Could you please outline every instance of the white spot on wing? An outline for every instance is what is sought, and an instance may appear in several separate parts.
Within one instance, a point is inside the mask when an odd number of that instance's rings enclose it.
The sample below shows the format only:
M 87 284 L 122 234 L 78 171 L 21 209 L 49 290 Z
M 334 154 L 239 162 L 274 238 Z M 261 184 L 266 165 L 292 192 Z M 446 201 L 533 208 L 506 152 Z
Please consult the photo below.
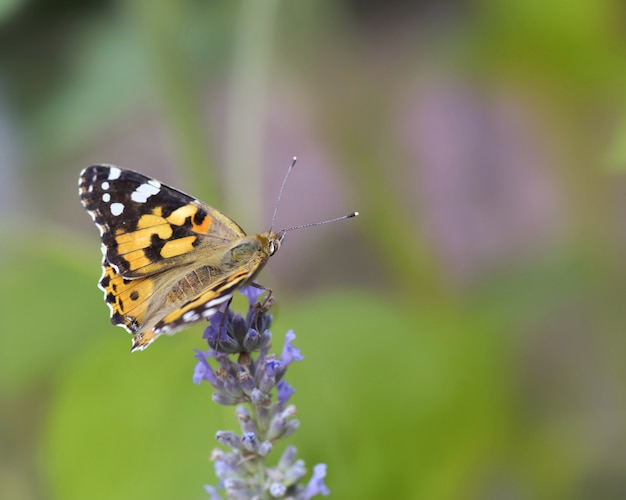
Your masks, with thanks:
M 110 186 L 109 182 L 105 181 L 103 183 L 102 181 L 101 188 L 104 190 L 108 190 Z
M 205 303 L 203 307 L 206 308 L 200 314 L 205 318 L 209 318 L 218 311 L 218 306 L 228 301 L 232 298 L 232 294 L 227 294 L 216 298 Z
M 124 210 L 124 204 L 120 203 L 115 202 L 117 203 L 112 203 L 110 207 L 111 213 L 111 214 L 115 216 L 119 216 Z
M 102 200 L 106 203 L 108 203 L 109 202 L 111 197 L 109 193 L 104 193 L 102 196 Z
M 183 320 L 189 322 L 196 321 L 200 319 L 200 317 L 196 311 L 191 310 L 191 311 L 186 312 L 182 317 Z
M 216 311 L 217 313 L 217 308 L 209 308 L 202 311 L 202 316 L 205 318 L 210 318 Z
M 149 197 L 156 194 L 160 192 L 160 183 L 157 181 L 147 181 L 149 182 L 140 185 L 136 189 L 131 195 L 131 199 L 136 202 L 141 203 L 146 202 Z
M 210 308 L 221 304 L 228 301 L 232 298 L 232 294 L 226 294 L 226 295 L 219 297 L 216 298 L 205 303 L 204 307 L 206 308 Z
M 119 168 L 115 167 L 110 167 L 109 173 L 108 180 L 114 180 L 119 178 L 121 174 L 121 170 Z

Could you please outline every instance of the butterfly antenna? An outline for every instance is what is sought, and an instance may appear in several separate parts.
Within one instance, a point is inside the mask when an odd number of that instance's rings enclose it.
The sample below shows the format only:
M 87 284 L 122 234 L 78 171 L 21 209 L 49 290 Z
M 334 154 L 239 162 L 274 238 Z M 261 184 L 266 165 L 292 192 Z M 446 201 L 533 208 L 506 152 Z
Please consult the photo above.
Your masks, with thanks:
M 358 216 L 360 212 L 352 212 L 352 213 L 339 217 L 324 221 L 306 224 L 297 226 L 282 230 L 280 234 L 284 234 L 291 231 L 310 227 L 322 225 L 342 220 Z
M 276 202 L 270 228 L 270 232 L 272 231 L 274 226 L 279 206 L 286 183 L 289 176 L 297 161 L 297 157 L 294 156 L 286 174 L 282 182 Z

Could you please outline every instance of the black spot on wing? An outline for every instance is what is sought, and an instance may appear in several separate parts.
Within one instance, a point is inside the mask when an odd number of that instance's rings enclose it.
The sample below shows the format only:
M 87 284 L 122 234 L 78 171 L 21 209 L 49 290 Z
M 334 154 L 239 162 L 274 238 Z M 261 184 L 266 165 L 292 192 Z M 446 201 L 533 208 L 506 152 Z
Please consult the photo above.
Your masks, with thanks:
M 204 221 L 208 215 L 205 211 L 199 208 L 198 208 L 193 218 L 193 223 L 196 225 L 201 225 Z
M 161 205 L 161 213 L 164 218 L 166 218 L 170 216 L 174 210 L 175 210 L 180 207 L 180 205 L 176 206 L 169 204 L 165 205 Z
M 121 314 L 118 312 L 114 312 L 111 316 L 111 322 L 115 325 L 124 324 L 125 322 L 125 317 Z
M 150 241 L 150 245 L 143 249 L 145 255 L 149 260 L 153 262 L 157 262 L 163 258 L 160 255 L 161 250 L 165 244 L 169 240 L 162 239 L 156 234 L 152 234 Z

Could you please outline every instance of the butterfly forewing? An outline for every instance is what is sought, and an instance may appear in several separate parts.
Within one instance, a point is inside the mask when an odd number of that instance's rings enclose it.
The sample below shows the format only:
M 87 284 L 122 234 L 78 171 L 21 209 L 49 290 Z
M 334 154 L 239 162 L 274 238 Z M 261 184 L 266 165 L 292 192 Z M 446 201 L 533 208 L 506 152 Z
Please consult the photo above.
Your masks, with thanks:
M 97 165 L 85 169 L 81 174 L 79 184 L 81 201 L 100 229 L 106 262 L 115 267 L 120 275 L 130 279 L 147 276 L 187 263 L 193 258 L 194 250 L 202 248 L 208 250 L 229 244 L 234 240 L 245 236 L 244 231 L 233 221 L 217 210 L 182 192 L 137 172 L 106 165 Z

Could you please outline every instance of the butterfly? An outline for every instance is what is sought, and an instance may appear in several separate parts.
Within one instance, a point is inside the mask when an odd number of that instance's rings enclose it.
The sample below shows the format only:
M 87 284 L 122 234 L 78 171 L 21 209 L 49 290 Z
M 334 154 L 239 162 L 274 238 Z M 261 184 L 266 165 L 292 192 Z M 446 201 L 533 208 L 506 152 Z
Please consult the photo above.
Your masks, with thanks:
M 112 323 L 125 329 L 133 335 L 131 352 L 144 349 L 162 334 L 171 335 L 188 326 L 209 318 L 221 308 L 227 307 L 238 288 L 252 283 L 267 262 L 279 249 L 287 230 L 276 232 L 272 230 L 248 236 L 239 225 L 225 214 L 195 198 L 140 173 L 112 165 L 87 166 L 79 175 L 79 198 L 100 231 L 103 273 L 98 284 L 110 309 Z M 334 220 L 355 216 L 355 213 Z M 278 200 L 286 181 L 285 176 Z

